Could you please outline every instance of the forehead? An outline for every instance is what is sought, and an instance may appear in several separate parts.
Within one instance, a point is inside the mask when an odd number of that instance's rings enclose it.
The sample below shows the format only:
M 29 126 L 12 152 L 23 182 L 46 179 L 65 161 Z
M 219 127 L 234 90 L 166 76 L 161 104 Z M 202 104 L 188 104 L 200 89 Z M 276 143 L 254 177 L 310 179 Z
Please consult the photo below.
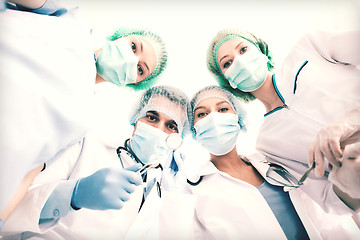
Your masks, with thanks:
M 226 41 L 222 43 L 217 52 L 217 57 L 219 60 L 219 57 L 225 55 L 230 51 L 234 50 L 239 44 L 253 45 L 252 43 L 243 38 L 239 37 L 238 39 L 231 39 Z
M 196 99 L 197 99 L 195 103 L 195 108 L 201 105 L 201 104 L 208 105 L 214 105 L 219 102 L 224 101 L 229 102 L 228 98 L 224 92 L 214 89 L 215 90 L 206 91 L 199 94 Z
M 183 123 L 185 118 L 186 118 L 186 114 L 184 108 L 177 104 L 176 104 L 166 97 L 164 96 L 153 96 L 149 101 L 147 105 L 147 112 L 150 111 L 156 111 L 156 112 L 165 114 L 168 118 L 168 120 L 174 120 L 178 125 L 179 126 Z

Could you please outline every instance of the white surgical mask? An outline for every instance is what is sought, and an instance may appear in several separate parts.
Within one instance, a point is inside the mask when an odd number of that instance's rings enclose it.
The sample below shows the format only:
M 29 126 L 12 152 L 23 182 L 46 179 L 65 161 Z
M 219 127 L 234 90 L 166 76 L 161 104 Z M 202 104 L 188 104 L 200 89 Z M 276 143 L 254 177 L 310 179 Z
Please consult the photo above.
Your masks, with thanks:
M 138 120 L 136 129 L 134 135 L 130 140 L 130 147 L 131 149 L 143 164 L 152 163 L 156 161 L 163 165 L 171 155 L 172 150 L 167 147 L 166 139 L 169 135 L 157 128 L 151 126 Z
M 238 117 L 236 114 L 228 113 L 224 113 L 212 112 L 204 118 L 198 121 L 194 126 L 196 131 L 196 135 L 195 139 L 212 154 L 218 156 L 224 155 L 230 152 L 234 147 L 236 143 L 238 134 L 240 130 L 240 126 L 238 123 Z
M 107 81 L 112 83 L 118 86 L 123 86 L 130 83 L 135 83 L 137 78 L 137 69 L 138 59 L 133 52 L 128 41 L 124 38 L 114 41 L 108 41 L 101 51 L 97 57 L 96 61 L 97 73 Z
M 229 82 L 230 86 L 235 89 L 237 88 L 244 92 L 250 92 L 258 89 L 265 81 L 268 72 L 267 65 L 268 60 L 266 56 L 259 51 L 254 47 L 242 55 L 236 56 L 233 61 L 232 65 L 227 69 L 225 73 L 225 77 Z

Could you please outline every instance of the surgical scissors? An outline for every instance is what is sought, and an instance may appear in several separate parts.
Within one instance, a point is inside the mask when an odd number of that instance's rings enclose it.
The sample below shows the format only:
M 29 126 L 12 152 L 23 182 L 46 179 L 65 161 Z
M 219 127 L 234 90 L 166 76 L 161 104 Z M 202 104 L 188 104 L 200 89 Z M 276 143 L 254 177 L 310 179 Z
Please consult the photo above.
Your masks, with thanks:
M 314 169 L 316 165 L 315 160 L 312 165 L 302 176 L 299 181 L 300 184 L 304 184 L 303 183 L 306 179 L 310 173 L 312 169 L 313 170 Z

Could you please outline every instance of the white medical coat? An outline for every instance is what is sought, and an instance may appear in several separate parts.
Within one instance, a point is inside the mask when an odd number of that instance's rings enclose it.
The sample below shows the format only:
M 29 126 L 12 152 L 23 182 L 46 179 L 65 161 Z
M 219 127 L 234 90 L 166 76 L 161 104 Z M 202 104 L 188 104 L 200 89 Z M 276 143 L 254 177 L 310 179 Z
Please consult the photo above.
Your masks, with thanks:
M 158 194 L 157 184 L 152 188 L 139 213 L 138 212 L 142 198 L 143 187 L 139 185 L 121 210 L 108 210 L 102 211 L 86 209 L 81 209 L 77 211 L 71 210 L 66 216 L 41 225 L 38 224 L 41 211 L 49 196 L 57 184 L 68 183 L 70 192 L 64 194 L 63 201 L 67 202 L 66 207 L 70 204 L 73 188 L 78 178 L 85 177 L 102 168 L 111 167 L 121 167 L 120 161 L 116 153 L 116 149 L 105 145 L 94 137 L 88 135 L 83 142 L 73 146 L 48 168 L 37 177 L 29 193 L 6 222 L 3 228 L 4 239 L 124 239 L 187 239 L 192 235 L 191 221 L 193 217 L 194 197 L 188 194 L 166 191 L 162 189 L 160 198 Z M 124 154 L 123 159 L 124 167 L 132 165 L 136 162 Z M 54 213 L 61 214 L 62 207 L 54 207 Z
M 11 10 L 0 11 L 0 62 L 1 66 L 0 75 L 1 80 L 0 123 L 1 132 L 0 147 L 0 211 L 4 207 L 19 185 L 26 173 L 45 162 L 49 163 L 65 148 L 81 140 L 90 126 L 90 117 L 96 72 L 93 49 L 90 40 L 90 30 L 83 18 L 79 9 L 75 7 L 62 17 L 56 17 Z
M 256 145 L 257 150 L 269 157 L 271 161 L 279 163 L 289 169 L 293 175 L 299 178 L 308 169 L 308 155 L 311 144 L 315 141 L 316 135 L 320 129 L 340 119 L 352 110 L 360 107 L 360 71 L 356 66 L 360 65 L 360 45 L 360 34 L 352 32 L 338 33 L 318 32 L 314 34 L 309 34 L 300 39 L 292 49 L 279 70 L 273 77 L 275 87 L 288 108 L 283 108 L 266 116 L 260 129 Z M 329 213 L 347 214 L 350 210 L 335 194 L 332 189 L 333 185 L 327 180 L 328 172 L 322 179 L 316 178 L 312 172 L 308 177 L 307 184 L 301 188 Z
M 199 176 L 203 176 L 202 180 L 198 185 L 189 187 L 190 192 L 197 197 L 194 222 L 195 232 L 195 239 L 287 239 L 273 212 L 258 189 L 250 184 L 235 178 L 226 173 L 220 171 L 209 161 L 199 170 Z M 352 232 L 348 232 L 342 224 L 344 222 L 343 218 L 324 213 L 322 209 L 299 188 L 288 191 L 293 204 L 307 232 L 310 239 L 355 239 L 360 233 Z M 269 165 L 264 163 L 265 157 L 261 154 L 254 154 L 248 158 L 259 172 L 266 179 L 265 175 Z M 194 182 L 198 179 L 194 178 Z

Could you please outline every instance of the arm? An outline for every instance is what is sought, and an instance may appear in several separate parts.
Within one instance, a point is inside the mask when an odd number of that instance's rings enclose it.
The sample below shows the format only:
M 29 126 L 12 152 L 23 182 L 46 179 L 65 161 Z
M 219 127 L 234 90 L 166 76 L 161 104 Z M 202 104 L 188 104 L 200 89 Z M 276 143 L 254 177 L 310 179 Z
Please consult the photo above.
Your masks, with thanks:
M 348 31 L 344 32 L 317 32 L 314 34 L 310 34 L 306 36 L 306 40 L 308 40 L 315 49 L 321 55 L 328 60 L 335 63 L 339 62 L 345 64 L 350 64 L 354 66 L 360 65 L 360 55 L 358 54 L 360 51 L 360 31 Z
M 29 188 L 34 179 L 41 170 L 43 169 L 44 165 L 42 165 L 30 171 L 24 178 L 22 182 L 13 196 L 10 201 L 0 214 L 0 218 L 4 221 L 8 218 L 15 209 L 18 204 L 22 201 L 28 191 Z
M 41 7 L 45 4 L 47 0 L 7 0 L 7 2 L 9 2 L 20 5 L 27 8 L 32 9 L 37 9 Z

